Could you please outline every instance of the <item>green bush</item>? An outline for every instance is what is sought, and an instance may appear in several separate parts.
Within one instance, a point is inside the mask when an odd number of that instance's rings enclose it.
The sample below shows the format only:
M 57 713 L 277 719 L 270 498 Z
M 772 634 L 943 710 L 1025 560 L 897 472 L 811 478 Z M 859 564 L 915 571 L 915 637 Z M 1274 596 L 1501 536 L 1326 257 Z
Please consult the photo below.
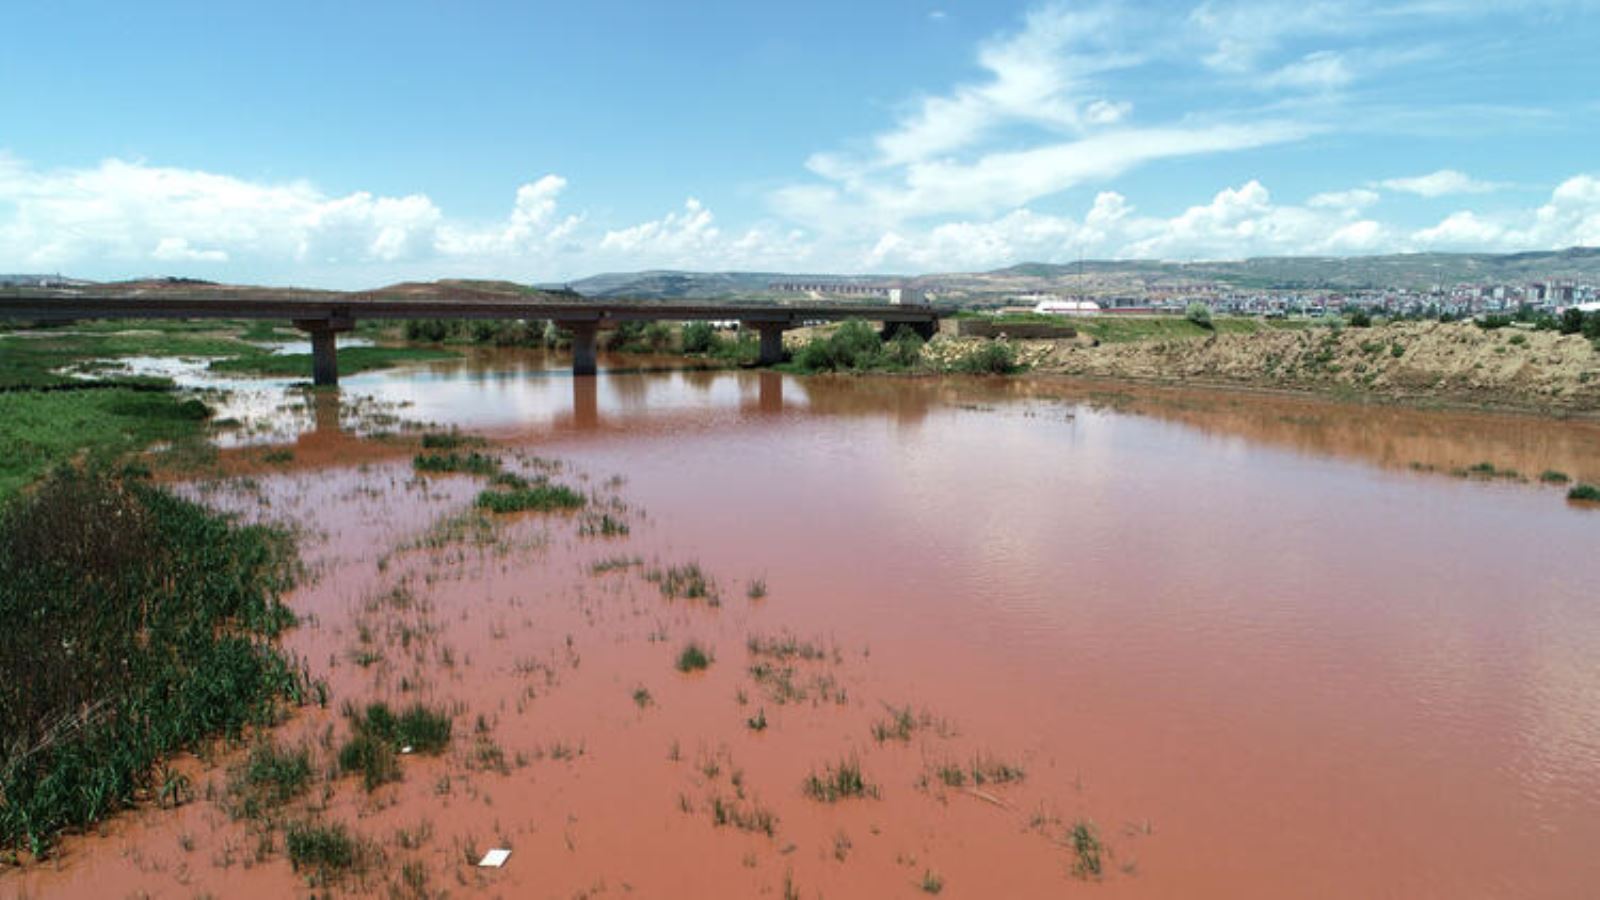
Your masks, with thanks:
M 1585 483 L 1580 483 L 1570 489 L 1567 496 L 1569 500 L 1588 502 L 1600 502 L 1600 487 Z
M 1000 341 L 989 341 L 953 364 L 952 370 L 968 374 L 1009 374 L 1018 370 L 1014 349 L 1007 343 Z
M 1347 323 L 1350 327 L 1359 328 L 1365 328 L 1370 327 L 1372 323 L 1372 319 L 1370 314 L 1367 310 L 1358 308 L 1351 312 L 1347 318 Z
M 1197 301 L 1187 304 L 1185 311 L 1185 318 L 1189 321 L 1198 326 L 1209 330 L 1213 328 L 1212 312 L 1209 306 L 1202 302 Z
M 685 354 L 709 354 L 714 350 L 719 340 L 715 330 L 709 322 L 690 322 L 683 327 L 681 337 L 682 349 Z

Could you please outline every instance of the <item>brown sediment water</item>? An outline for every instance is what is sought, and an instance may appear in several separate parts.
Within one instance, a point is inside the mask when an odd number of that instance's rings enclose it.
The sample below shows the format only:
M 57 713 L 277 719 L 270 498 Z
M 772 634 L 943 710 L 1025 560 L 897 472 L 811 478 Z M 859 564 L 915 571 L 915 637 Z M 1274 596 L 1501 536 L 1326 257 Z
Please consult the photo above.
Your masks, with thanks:
M 479 540 L 437 526 L 468 508 L 483 478 L 414 475 L 415 442 L 351 435 L 337 396 L 312 397 L 288 464 L 263 465 L 258 446 L 223 451 L 240 477 L 182 487 L 218 506 L 299 524 L 316 578 L 289 598 L 306 620 L 284 643 L 331 685 L 332 708 L 299 710 L 275 737 L 309 743 L 324 771 L 344 734 L 343 701 L 434 702 L 454 712 L 452 748 L 442 757 L 402 756 L 403 780 L 367 794 L 353 775 L 321 783 L 287 815 L 343 822 L 386 857 L 337 887 L 346 894 L 400 889 L 409 862 L 433 891 L 506 896 L 784 896 L 918 896 L 937 883 L 948 896 L 1267 897 L 1587 897 L 1600 874 L 1600 621 L 1600 515 L 1536 480 L 1545 469 L 1600 482 L 1600 428 L 1593 424 L 1054 380 L 791 378 L 765 373 L 644 371 L 573 380 L 539 357 L 488 353 L 464 361 L 347 379 L 343 392 L 487 436 L 507 467 L 580 486 L 630 526 L 627 537 L 584 537 L 574 514 L 502 516 Z M 203 797 L 177 810 L 140 809 L 65 842 L 58 860 L 0 873 L 0 894 L 285 896 L 309 891 L 276 838 L 230 819 L 203 787 L 221 789 L 235 754 L 186 765 Z M 854 759 L 878 796 L 823 803 L 804 795 L 806 777 Z M 666 598 L 645 572 L 695 562 L 714 582 L 721 602 Z M 1020 768 L 1021 781 L 947 786 L 940 770 Z M 710 669 L 685 675 L 672 664 L 690 639 L 712 649 Z M 793 641 L 817 659 L 752 652 L 750 637 Z M 1097 875 L 1070 833 L 1088 822 L 1103 846 Z M 911 709 L 909 736 L 874 737 L 891 707 Z M 511 847 L 505 869 L 475 869 L 467 853 Z M 772 834 L 739 828 L 763 810 L 775 817 Z M 641 563 L 595 574 L 595 562 L 634 557 Z

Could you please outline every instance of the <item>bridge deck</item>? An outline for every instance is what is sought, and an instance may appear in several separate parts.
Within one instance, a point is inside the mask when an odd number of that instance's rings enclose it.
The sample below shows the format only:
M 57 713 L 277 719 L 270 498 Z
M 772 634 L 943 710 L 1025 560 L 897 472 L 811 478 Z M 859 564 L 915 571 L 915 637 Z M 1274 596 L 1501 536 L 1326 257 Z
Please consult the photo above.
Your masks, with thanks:
M 810 322 L 856 318 L 913 326 L 929 336 L 941 313 L 930 306 L 873 304 L 835 304 L 777 305 L 574 299 L 571 293 L 532 292 L 524 295 L 447 288 L 362 292 L 341 292 L 220 286 L 205 288 L 0 288 L 0 318 L 50 321 L 119 318 L 201 318 L 289 320 L 312 336 L 313 376 L 317 384 L 337 383 L 336 332 L 349 330 L 356 319 L 530 319 L 555 321 L 573 333 L 574 374 L 595 374 L 596 332 L 603 327 L 629 321 L 739 321 L 760 334 L 759 360 L 763 365 L 782 361 L 782 330 Z
M 13 288 L 0 290 L 0 318 L 41 319 L 148 318 L 236 318 L 313 320 L 453 318 L 472 319 L 545 319 L 560 322 L 585 322 L 729 320 L 789 324 L 857 318 L 896 323 L 936 321 L 940 313 L 929 306 L 873 304 L 825 304 L 783 305 L 625 300 L 573 300 L 570 295 L 546 294 L 491 296 L 442 291 L 437 294 L 246 289 L 177 291 Z

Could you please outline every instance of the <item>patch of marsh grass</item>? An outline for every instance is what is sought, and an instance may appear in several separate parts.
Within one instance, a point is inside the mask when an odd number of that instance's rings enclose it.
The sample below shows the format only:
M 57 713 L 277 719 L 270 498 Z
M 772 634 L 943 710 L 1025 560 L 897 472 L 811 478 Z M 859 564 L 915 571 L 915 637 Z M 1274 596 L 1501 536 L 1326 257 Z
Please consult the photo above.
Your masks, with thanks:
M 500 473 L 501 463 L 500 458 L 475 451 L 465 453 L 450 451 L 418 454 L 413 457 L 413 467 L 417 472 L 436 473 L 461 473 L 484 476 L 493 476 Z
M 675 667 L 679 672 L 688 673 L 707 669 L 713 660 L 713 656 L 697 642 L 691 641 L 682 648 L 675 663 Z
M 475 501 L 478 508 L 501 514 L 529 511 L 539 511 L 544 512 L 574 510 L 583 507 L 587 501 L 584 495 L 567 486 L 548 482 L 536 482 L 519 487 L 514 487 L 504 490 L 487 490 L 479 493 Z
M 842 760 L 836 765 L 829 765 L 820 774 L 814 771 L 808 775 L 802 785 L 803 793 L 809 798 L 823 802 L 832 803 L 845 799 L 871 797 L 875 798 L 879 795 L 878 788 L 867 781 L 863 773 L 859 760 L 853 756 Z

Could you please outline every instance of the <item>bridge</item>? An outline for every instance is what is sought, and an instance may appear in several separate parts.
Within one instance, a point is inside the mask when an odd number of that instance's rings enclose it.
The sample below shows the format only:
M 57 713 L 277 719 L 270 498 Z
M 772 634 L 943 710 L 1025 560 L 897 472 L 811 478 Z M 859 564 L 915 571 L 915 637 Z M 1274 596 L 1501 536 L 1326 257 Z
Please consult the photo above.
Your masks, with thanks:
M 338 383 L 336 335 L 351 330 L 357 320 L 462 319 L 549 320 L 572 334 L 573 374 L 590 376 L 597 371 L 596 350 L 598 331 L 633 321 L 735 321 L 759 334 L 759 365 L 770 365 L 782 361 L 782 331 L 808 324 L 856 318 L 883 323 L 886 330 L 903 325 L 931 338 L 941 313 L 930 306 L 879 304 L 766 305 L 610 300 L 585 300 L 570 293 L 537 292 L 515 293 L 426 285 L 366 292 L 347 292 L 222 286 L 170 287 L 164 284 L 156 287 L 0 288 L 0 318 L 55 322 L 108 319 L 201 318 L 287 320 L 310 336 L 313 352 L 313 382 L 319 386 Z

